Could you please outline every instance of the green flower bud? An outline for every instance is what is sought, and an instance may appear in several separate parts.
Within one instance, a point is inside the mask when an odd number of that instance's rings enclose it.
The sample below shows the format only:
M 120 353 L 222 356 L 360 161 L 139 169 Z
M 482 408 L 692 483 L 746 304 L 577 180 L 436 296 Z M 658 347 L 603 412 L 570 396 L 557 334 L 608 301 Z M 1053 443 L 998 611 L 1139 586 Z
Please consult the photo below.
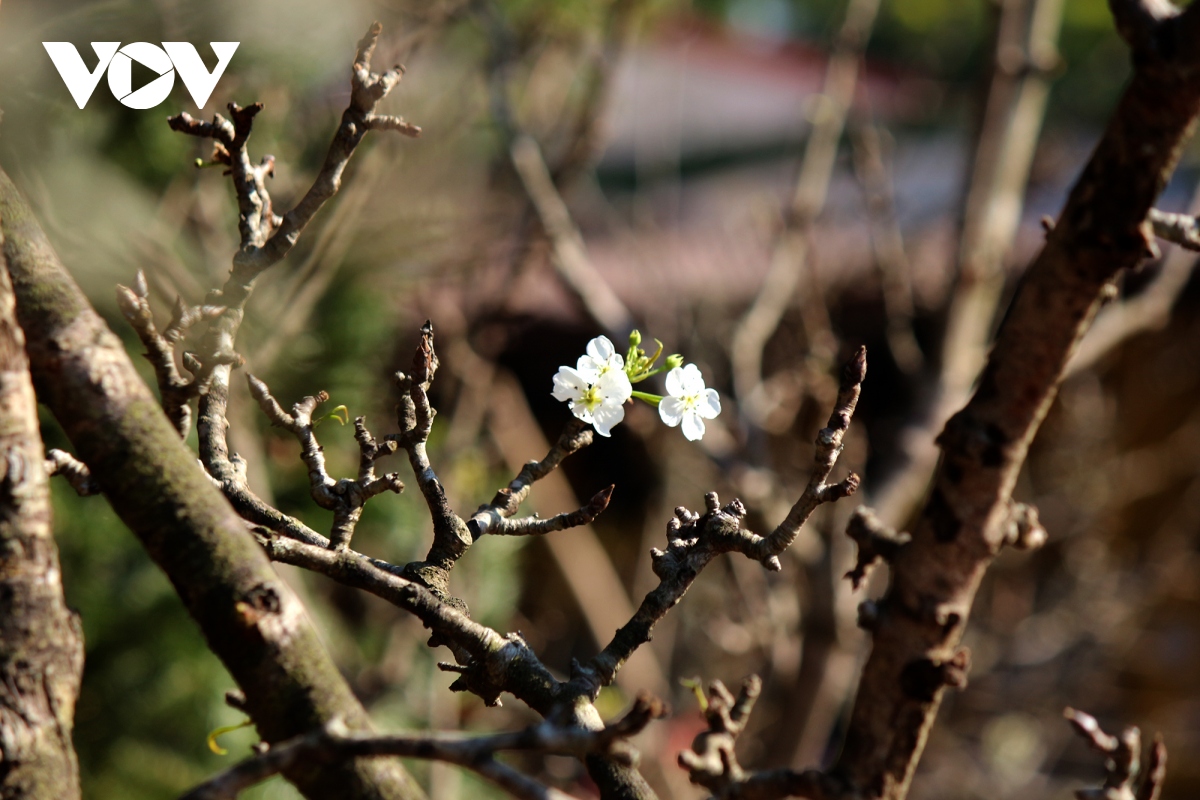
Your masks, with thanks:
M 684 364 L 684 357 L 679 354 L 674 354 L 667 357 L 665 364 L 665 369 L 668 371 L 680 367 Z
M 642 338 L 640 333 L 637 329 L 633 329 L 629 335 L 629 344 L 630 348 L 634 348 L 641 344 Z

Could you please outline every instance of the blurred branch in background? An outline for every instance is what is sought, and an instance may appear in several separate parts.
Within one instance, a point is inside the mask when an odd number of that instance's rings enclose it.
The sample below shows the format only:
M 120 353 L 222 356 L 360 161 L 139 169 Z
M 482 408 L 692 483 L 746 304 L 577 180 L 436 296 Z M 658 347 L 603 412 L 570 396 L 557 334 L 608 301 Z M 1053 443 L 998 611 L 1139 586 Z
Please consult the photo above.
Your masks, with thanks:
M 1056 43 L 1061 25 L 1064 0 L 1005 0 L 1000 4 L 990 82 L 972 162 L 972 170 L 965 199 L 954 286 L 948 301 L 937 376 L 926 392 L 926 405 L 914 415 L 918 423 L 899 434 L 899 455 L 871 492 L 871 504 L 888 525 L 903 526 L 926 490 L 939 454 L 933 436 L 966 399 L 982 368 L 996 320 L 1005 284 L 1004 270 L 1022 215 L 1024 197 L 1049 94 L 1049 79 L 1059 62 Z
M 1174 232 L 1179 234 L 1167 239 L 1178 245 L 1170 249 L 1160 268 L 1158 275 L 1148 287 L 1136 296 L 1110 305 L 1101 313 L 1069 365 L 1069 375 L 1093 368 L 1101 358 L 1112 352 L 1125 340 L 1137 334 L 1164 329 L 1170 320 L 1172 311 L 1192 275 L 1197 259 L 1195 238 L 1196 224 L 1194 216 L 1172 214 L 1166 215 L 1152 208 L 1150 219 L 1158 236 Z M 1200 187 L 1191 202 L 1188 214 L 1200 214 Z
M 894 360 L 904 373 L 912 375 L 921 367 L 924 357 L 913 333 L 914 311 L 911 270 L 896 212 L 890 152 L 895 143 L 872 124 L 856 125 L 853 148 L 855 171 L 865 196 L 871 225 L 871 237 L 881 284 L 886 318 L 887 339 Z
M 827 67 L 822 94 L 816 96 L 810 112 L 811 126 L 794 192 L 784 215 L 783 227 L 774 245 L 769 269 L 756 297 L 731 336 L 730 357 L 734 387 L 741 412 L 754 427 L 763 428 L 777 400 L 771 397 L 763 372 L 763 349 L 798 291 L 808 354 L 819 365 L 829 363 L 836 349 L 823 294 L 809 265 L 811 228 L 824 207 L 845 122 L 856 89 L 860 62 L 879 9 L 879 0 L 850 0 Z

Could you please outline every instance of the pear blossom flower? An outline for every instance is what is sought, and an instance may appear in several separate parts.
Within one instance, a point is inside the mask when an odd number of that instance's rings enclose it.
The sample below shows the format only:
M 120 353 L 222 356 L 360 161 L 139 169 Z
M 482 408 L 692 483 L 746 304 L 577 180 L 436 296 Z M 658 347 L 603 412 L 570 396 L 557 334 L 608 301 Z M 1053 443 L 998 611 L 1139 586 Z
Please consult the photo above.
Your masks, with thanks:
M 602 376 L 612 373 L 624 373 L 625 364 L 623 356 L 618 354 L 612 342 L 604 335 L 591 339 L 586 347 L 586 354 L 578 359 L 576 370 L 591 383 L 596 383 Z
M 579 358 L 576 369 L 563 365 L 554 377 L 552 396 L 568 404 L 573 414 L 582 421 L 592 424 L 598 434 L 607 437 L 611 435 L 611 429 L 623 420 L 625 412 L 623 406 L 632 396 L 632 386 L 624 369 L 624 360 L 606 337 L 601 336 L 590 341 L 587 347 L 587 354 Z
M 662 421 L 673 428 L 682 424 L 684 436 L 691 441 L 699 441 L 705 433 L 704 419 L 712 419 L 718 416 L 721 410 L 718 393 L 713 389 L 706 387 L 699 368 L 692 363 L 682 367 L 674 367 L 667 375 L 665 382 L 668 395 L 661 400 L 658 407 Z

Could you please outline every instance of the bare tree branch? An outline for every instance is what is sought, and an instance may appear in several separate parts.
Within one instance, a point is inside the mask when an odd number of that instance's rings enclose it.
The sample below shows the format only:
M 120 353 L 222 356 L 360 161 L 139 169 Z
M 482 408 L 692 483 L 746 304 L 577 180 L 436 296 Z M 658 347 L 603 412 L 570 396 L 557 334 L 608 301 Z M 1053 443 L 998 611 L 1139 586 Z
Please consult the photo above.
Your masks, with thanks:
M 80 796 L 79 769 L 71 737 L 83 668 L 83 633 L 78 616 L 66 606 L 57 547 L 53 538 L 49 486 L 25 338 L 16 316 L 14 291 L 6 266 L 6 237 L 0 232 L 0 797 L 15 800 L 77 800 Z M 0 221 L 8 231 L 10 209 L 0 195 Z
M 719 681 L 713 681 L 709 689 L 704 715 L 709 727 L 696 736 L 690 751 L 681 751 L 678 756 L 679 765 L 688 771 L 691 782 L 706 787 L 716 800 L 777 800 L 781 798 L 796 797 L 824 800 L 843 796 L 843 791 L 836 781 L 816 770 L 799 772 L 783 769 L 747 774 L 740 765 L 735 750 L 737 739 L 745 727 L 761 689 L 761 681 L 757 675 L 750 675 L 736 697 Z
M 804 280 L 813 280 L 808 263 L 810 228 L 824 207 L 838 148 L 856 86 L 860 59 L 878 12 L 879 0 L 850 0 L 826 71 L 825 82 L 806 145 L 797 184 L 781 231 L 774 247 L 768 272 L 756 297 L 734 331 L 730 350 L 735 390 L 741 412 L 761 428 L 771 408 L 764 390 L 762 368 L 763 350 Z M 803 287 L 807 298 L 801 303 L 809 349 L 833 351 L 824 299 L 815 286 Z
M 168 327 L 161 333 L 157 330 L 149 302 L 149 292 L 144 273 L 138 270 L 133 288 L 117 286 L 117 299 L 119 307 L 147 349 L 146 356 L 154 368 L 164 410 L 184 439 L 191 430 L 191 408 L 188 402 L 203 391 L 206 374 L 190 354 L 184 354 L 184 364 L 194 373 L 191 380 L 183 378 L 175 361 L 175 346 L 192 326 L 203 320 L 215 318 L 226 310 L 220 306 L 190 306 L 178 297 Z
M 499 524 L 491 528 L 488 532 L 497 535 L 543 535 L 589 524 L 607 508 L 614 486 L 610 486 L 596 494 L 587 505 L 575 511 L 562 513 L 547 519 L 541 519 L 536 516 L 519 519 L 502 519 Z
M 981 576 L 1009 535 L 1010 496 L 1030 444 L 1055 397 L 1065 368 L 1114 277 L 1150 255 L 1152 242 L 1146 216 L 1165 185 L 1200 112 L 1200 84 L 1190 66 L 1166 56 L 1149 62 L 1144 54 L 1135 59 L 1135 74 L 1039 256 L 1034 260 L 1008 312 L 975 393 L 967 405 L 948 422 L 938 441 L 943 455 L 932 490 L 907 544 L 892 567 L 892 585 L 880 603 L 872 634 L 873 649 L 864 669 L 843 749 L 833 773 L 865 797 L 904 798 L 946 687 L 965 684 L 967 654 L 959 645 Z
M 668 549 L 651 551 L 653 569 L 661 582 L 643 601 L 632 619 L 616 632 L 611 642 L 579 672 L 584 679 L 593 681 L 597 688 L 610 684 L 623 664 L 637 648 L 649 641 L 653 628 L 680 600 L 703 568 L 716 556 L 728 552 L 739 552 L 773 570 L 782 569 L 778 557 L 794 540 L 800 528 L 818 505 L 852 495 L 858 487 L 858 477 L 852 473 L 841 483 L 830 485 L 825 484 L 841 451 L 841 440 L 850 423 L 866 372 L 866 348 L 861 348 L 845 368 L 837 403 L 827 426 L 818 432 L 814 471 L 804 492 L 784 521 L 768 536 L 762 537 L 744 528 L 745 507 L 736 499 L 722 509 L 716 492 L 705 494 L 706 511 L 702 516 L 680 506 L 667 526 Z
M 1056 44 L 1061 26 L 1064 0 L 1006 0 L 1000 6 L 992 72 L 966 196 L 957 259 L 957 276 L 949 301 L 938 374 L 925 406 L 915 414 L 916 422 L 900 435 L 901 455 L 871 492 L 870 502 L 887 525 L 904 525 L 926 492 L 939 455 L 932 439 L 948 418 L 966 402 L 987 355 L 1005 283 L 1004 267 L 1020 222 L 1025 193 L 1049 93 L 1050 75 L 1059 61 Z
M 227 408 L 231 367 L 242 362 L 235 352 L 235 340 L 257 275 L 286 256 L 314 215 L 340 188 L 343 171 L 366 132 L 374 127 L 414 135 L 419 131 L 396 119 L 375 114 L 378 104 L 401 79 L 403 71 L 399 66 L 382 73 L 370 72 L 370 61 L 382 27 L 376 22 L 359 43 L 351 73 L 351 98 L 321 168 L 310 189 L 292 210 L 280 217 L 275 214 L 265 180 L 274 170 L 274 160 L 269 156 L 253 166 L 246 147 L 260 103 L 244 108 L 230 104 L 231 122 L 217 114 L 212 123 L 198 122 L 184 113 L 169 120 L 172 128 L 184 133 L 214 139 L 216 160 L 228 165 L 238 199 L 241 245 L 233 260 L 233 272 L 220 292 L 210 294 L 211 304 L 225 306 L 225 312 L 209 323 L 195 361 L 206 374 L 198 421 L 201 460 L 237 510 L 250 521 L 310 542 L 317 541 L 312 531 L 269 506 L 251 492 L 246 483 L 243 464 L 229 452 Z M 353 525 L 350 520 L 343 520 L 348 526 L 336 539 L 346 538 Z
M 793 543 L 801 528 L 815 509 L 824 502 L 831 502 L 852 494 L 858 489 L 860 478 L 852 472 L 843 480 L 834 484 L 826 483 L 842 450 L 842 440 L 848 428 L 857 404 L 867 367 L 865 346 L 860 348 L 852 359 L 843 369 L 836 402 L 826 427 L 818 432 L 814 457 L 815 466 L 804 492 L 785 518 L 773 532 L 757 544 L 755 557 L 771 569 L 776 570 L 780 568 L 777 556 Z
M 50 408 L 117 513 L 167 575 L 214 650 L 246 695 L 248 712 L 266 741 L 281 741 L 309 730 L 340 714 L 353 730 L 371 730 L 367 715 L 326 653 L 298 600 L 277 575 L 234 511 L 222 500 L 131 363 L 120 340 L 110 332 L 64 268 L 14 186 L 0 172 L 0 215 L 7 259 L 40 399 Z M 317 770 L 302 764 L 286 774 L 307 797 L 416 798 L 422 793 L 397 763 L 381 760 L 347 762 Z
M 1200 224 L 1196 217 L 1185 214 L 1164 212 L 1157 209 L 1151 209 L 1148 218 L 1153 228 L 1154 234 L 1158 237 L 1192 251 L 1200 251 Z
M 90 496 L 100 493 L 100 488 L 97 482 L 93 479 L 90 471 L 87 466 L 70 454 L 58 449 L 52 449 L 46 452 L 45 467 L 48 476 L 62 475 L 75 491 L 81 496 Z
M 632 314 L 591 263 L 582 236 L 572 220 L 566 205 L 559 193 L 537 143 L 528 135 L 516 136 L 511 147 L 512 162 L 550 240 L 553 250 L 553 262 L 563 279 L 582 301 L 590 315 L 614 338 L 623 337 L 635 326 Z
M 284 412 L 263 381 L 248 373 L 247 378 L 251 394 L 274 425 L 285 428 L 296 436 L 302 447 L 301 458 L 309 468 L 310 494 L 319 507 L 335 512 L 329 546 L 336 548 L 348 547 L 367 500 L 387 491 L 399 494 L 405 488 L 397 473 L 389 473 L 377 478 L 374 469 L 376 460 L 396 451 L 396 444 L 388 440 L 379 446 L 365 426 L 365 418 L 359 416 L 355 421 L 356 439 L 360 446 L 360 465 L 357 479 L 334 480 L 326 471 L 323 451 L 315 436 L 312 414 L 318 405 L 329 398 L 325 392 L 304 398 L 293 406 L 291 414 Z
M 1157 735 L 1149 751 L 1149 759 L 1144 768 L 1140 762 L 1142 749 L 1140 729 L 1135 726 L 1127 726 L 1118 737 L 1104 732 L 1095 718 L 1084 712 L 1071 708 L 1065 708 L 1064 716 L 1080 736 L 1089 742 L 1092 748 L 1106 755 L 1105 769 L 1106 775 L 1103 787 L 1095 789 L 1084 789 L 1076 792 L 1077 800 L 1157 800 L 1165 775 L 1167 753 L 1161 734 Z
M 503 751 L 521 751 L 582 757 L 597 753 L 633 764 L 637 755 L 626 739 L 642 731 L 649 722 L 668 713 L 661 702 L 647 695 L 640 695 L 629 712 L 616 722 L 599 730 L 588 730 L 547 721 L 518 731 L 471 738 L 435 734 L 372 736 L 351 733 L 338 719 L 319 730 L 276 745 L 209 780 L 183 796 L 182 800 L 219 800 L 236 797 L 239 792 L 278 773 L 295 761 L 312 759 L 324 763 L 355 757 L 389 755 L 444 761 L 470 769 L 491 780 L 514 796 L 528 800 L 565 800 L 570 796 L 547 787 L 496 760 L 494 756 Z
M 1133 297 L 1109 304 L 1098 314 L 1096 322 L 1080 344 L 1068 367 L 1068 377 L 1089 369 L 1123 342 L 1140 333 L 1163 329 L 1169 322 L 1176 302 L 1188 283 L 1196 262 L 1196 256 L 1182 247 L 1174 247 L 1167 253 L 1158 276 L 1146 289 Z M 1200 187 L 1197 187 L 1189 207 L 1188 217 L 1200 211 Z M 1152 225 L 1156 211 L 1152 210 L 1150 216 Z
M 531 461 L 525 464 L 518 475 L 505 487 L 499 490 L 491 502 L 480 507 L 467 523 L 475 540 L 492 531 L 493 527 L 503 525 L 505 519 L 512 516 L 529 495 L 533 485 L 559 466 L 565 458 L 590 444 L 594 438 L 591 426 L 573 417 L 546 456 L 540 461 Z M 612 486 L 607 492 L 611 494 Z M 607 506 L 607 495 L 604 502 Z
M 872 123 L 858 126 L 854 134 L 854 159 L 855 171 L 864 193 L 870 219 L 871 240 L 881 284 L 883 302 L 887 320 L 886 332 L 889 348 L 896 363 L 906 373 L 913 374 L 921 367 L 924 357 L 913 333 L 914 303 L 912 293 L 911 270 L 896 214 L 891 172 L 887 157 L 884 136 Z

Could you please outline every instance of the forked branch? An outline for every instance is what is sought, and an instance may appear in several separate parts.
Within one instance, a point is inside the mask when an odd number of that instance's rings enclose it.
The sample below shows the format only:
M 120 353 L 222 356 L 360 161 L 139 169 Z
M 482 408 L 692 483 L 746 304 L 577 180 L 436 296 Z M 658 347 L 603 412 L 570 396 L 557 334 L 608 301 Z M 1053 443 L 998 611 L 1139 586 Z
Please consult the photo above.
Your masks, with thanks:
M 1136 726 L 1128 726 L 1117 736 L 1106 733 L 1094 717 L 1084 712 L 1068 707 L 1063 714 L 1079 735 L 1090 743 L 1092 748 L 1105 755 L 1105 781 L 1102 787 L 1076 791 L 1077 800 L 1158 800 L 1166 772 L 1167 751 L 1160 733 L 1149 747 L 1147 763 L 1141 764 L 1142 747 L 1141 732 Z

